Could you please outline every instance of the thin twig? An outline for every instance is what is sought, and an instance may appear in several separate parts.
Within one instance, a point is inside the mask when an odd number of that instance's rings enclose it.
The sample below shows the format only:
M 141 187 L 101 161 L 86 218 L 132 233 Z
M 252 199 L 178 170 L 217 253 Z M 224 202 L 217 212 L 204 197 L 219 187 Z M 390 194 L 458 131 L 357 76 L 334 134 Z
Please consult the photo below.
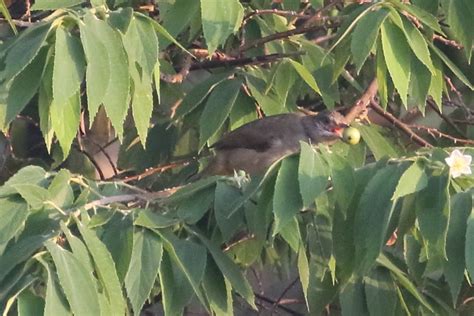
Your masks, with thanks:
M 323 16 L 325 17 L 321 17 L 321 25 L 315 25 L 308 27 L 301 27 L 286 31 L 272 34 L 255 40 L 249 43 L 244 45 L 239 48 L 239 52 L 241 53 L 247 50 L 264 44 L 272 41 L 287 38 L 292 36 L 314 31 L 326 27 L 327 22 L 330 22 L 337 26 L 339 18 L 335 19 L 335 17 L 329 17 Z
M 435 128 L 420 125 L 410 124 L 412 125 L 407 125 L 411 128 L 419 130 L 423 130 L 427 132 L 429 134 L 434 137 L 440 137 L 445 138 L 451 140 L 455 144 L 463 144 L 474 145 L 474 140 L 464 139 L 457 138 L 450 135 L 442 132 Z
M 421 146 L 430 148 L 433 147 L 430 143 L 422 138 L 411 130 L 407 125 L 385 110 L 376 103 L 373 99 L 370 103 L 371 108 L 377 113 L 382 116 L 391 123 L 407 135 L 411 139 L 416 143 Z
M 436 34 L 433 35 L 433 40 L 438 41 L 448 46 L 451 46 L 457 49 L 462 49 L 463 47 L 463 45 L 462 45 L 457 42 L 453 40 L 448 39 L 440 35 Z
M 466 137 L 463 131 L 448 117 L 442 113 L 436 105 L 433 100 L 429 99 L 428 98 L 427 103 L 438 115 L 441 118 L 452 128 L 461 136 L 464 138 L 466 138 Z
M 188 160 L 184 160 L 186 161 L 179 161 L 162 165 L 152 168 L 146 169 L 145 172 L 132 176 L 123 178 L 121 181 L 126 183 L 131 181 L 140 180 L 156 173 L 161 173 L 167 170 L 169 170 L 178 167 L 189 165 L 190 161 Z
M 367 109 L 367 107 L 376 95 L 378 90 L 378 84 L 375 78 L 370 84 L 364 93 L 355 103 L 351 108 L 349 112 L 345 116 L 346 122 L 350 123 L 356 118 L 362 115 Z
M 13 24 L 19 27 L 25 27 L 23 28 L 31 27 L 39 23 L 36 22 L 32 22 L 19 20 L 13 19 L 12 19 Z M 0 22 L 8 22 L 8 20 L 4 18 L 0 18 Z
M 287 16 L 292 17 L 296 17 L 302 19 L 308 19 L 312 16 L 310 15 L 303 14 L 295 11 L 289 11 L 273 9 L 264 9 L 260 10 L 256 10 L 249 13 L 244 17 L 244 23 L 251 18 L 255 16 L 270 14 L 273 14 L 286 17 Z
M 304 315 L 300 313 L 281 304 L 277 304 L 277 307 L 282 310 L 292 315 L 298 316 L 302 316 Z M 253 294 L 259 299 L 266 302 L 271 304 L 275 304 L 275 301 L 263 295 L 256 293 Z
M 251 65 L 269 63 L 285 58 L 299 56 L 305 54 L 304 52 L 295 52 L 291 53 L 285 53 L 287 54 L 279 53 L 271 54 L 259 56 L 230 59 L 218 60 L 213 60 L 198 62 L 192 64 L 190 70 L 203 69 L 207 69 L 223 67 L 230 67 Z
M 271 311 L 270 310 L 270 315 L 272 316 L 276 307 L 281 304 L 282 301 L 284 297 L 291 288 L 298 282 L 299 278 L 300 277 L 296 277 L 283 291 L 273 305 Z

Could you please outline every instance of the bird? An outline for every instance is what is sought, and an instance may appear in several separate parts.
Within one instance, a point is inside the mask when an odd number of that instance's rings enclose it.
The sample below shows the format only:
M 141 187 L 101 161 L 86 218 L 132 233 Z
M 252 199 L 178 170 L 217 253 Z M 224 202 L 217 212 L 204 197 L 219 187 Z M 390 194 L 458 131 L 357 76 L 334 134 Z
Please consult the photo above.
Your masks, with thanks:
M 305 141 L 312 144 L 331 143 L 342 138 L 344 129 L 348 126 L 343 115 L 338 112 L 325 110 L 315 115 L 305 115 L 301 113 L 290 113 L 268 116 L 248 123 L 228 133 L 210 147 L 214 149 L 215 154 L 203 171 L 199 173 L 199 177 L 214 175 L 231 175 L 236 171 L 242 170 L 251 175 L 257 175 L 262 173 L 275 162 L 285 156 L 297 153 L 300 149 L 300 141 Z

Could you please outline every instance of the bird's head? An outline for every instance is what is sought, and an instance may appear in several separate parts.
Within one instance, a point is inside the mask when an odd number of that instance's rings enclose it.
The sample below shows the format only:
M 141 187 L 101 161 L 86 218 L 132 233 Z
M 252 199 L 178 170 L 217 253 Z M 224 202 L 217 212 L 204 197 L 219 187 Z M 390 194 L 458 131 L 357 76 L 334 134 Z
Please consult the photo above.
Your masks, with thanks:
M 329 141 L 336 140 L 342 138 L 343 133 L 344 129 L 348 126 L 343 115 L 338 112 L 334 111 L 323 111 L 315 116 L 308 117 L 309 122 L 308 131 L 309 134 L 314 141 Z

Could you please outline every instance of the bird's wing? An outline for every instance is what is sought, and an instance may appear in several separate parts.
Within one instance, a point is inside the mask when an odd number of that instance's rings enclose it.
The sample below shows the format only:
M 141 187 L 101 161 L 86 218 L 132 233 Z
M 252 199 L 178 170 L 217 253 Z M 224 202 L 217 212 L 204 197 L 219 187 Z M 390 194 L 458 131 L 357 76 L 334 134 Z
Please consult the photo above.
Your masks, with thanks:
M 296 114 L 283 114 L 269 117 L 254 121 L 242 126 L 226 135 L 213 145 L 211 146 L 218 150 L 241 148 L 252 149 L 260 152 L 269 149 L 273 144 L 275 140 L 284 138 L 289 129 L 297 128 L 300 124 L 300 116 Z

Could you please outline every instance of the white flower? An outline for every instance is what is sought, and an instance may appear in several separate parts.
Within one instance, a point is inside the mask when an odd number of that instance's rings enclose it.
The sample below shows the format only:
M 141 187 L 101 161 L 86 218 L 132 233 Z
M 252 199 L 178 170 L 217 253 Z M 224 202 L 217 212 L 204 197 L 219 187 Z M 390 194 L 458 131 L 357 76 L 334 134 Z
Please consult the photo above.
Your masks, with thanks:
M 445 160 L 447 164 L 450 168 L 450 172 L 453 178 L 459 177 L 461 175 L 466 174 L 464 175 L 469 175 L 472 173 L 470 165 L 472 161 L 472 156 L 468 155 L 464 155 L 457 149 L 455 149 L 448 158 L 445 159 Z

